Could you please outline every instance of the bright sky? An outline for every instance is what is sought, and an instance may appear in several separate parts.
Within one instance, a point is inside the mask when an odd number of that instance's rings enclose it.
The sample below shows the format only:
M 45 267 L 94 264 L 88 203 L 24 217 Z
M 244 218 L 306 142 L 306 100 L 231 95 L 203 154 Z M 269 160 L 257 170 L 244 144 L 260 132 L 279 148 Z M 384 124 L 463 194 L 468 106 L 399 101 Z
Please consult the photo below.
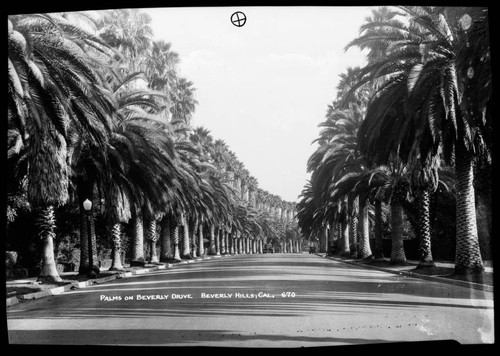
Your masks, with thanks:
M 339 76 L 350 66 L 363 65 L 364 58 L 356 47 L 344 52 L 345 45 L 359 34 L 359 28 L 365 17 L 371 14 L 370 7 L 227 7 L 151 8 L 142 10 L 151 15 L 155 39 L 163 39 L 172 44 L 172 50 L 181 55 L 180 74 L 194 83 L 196 98 L 199 104 L 193 118 L 193 127 L 202 126 L 210 131 L 214 139 L 222 139 L 257 180 L 260 188 L 291 202 L 296 202 L 309 176 L 306 171 L 307 160 L 317 147 L 311 143 L 319 134 L 318 124 L 324 120 L 327 107 L 335 96 Z M 230 22 L 231 14 L 240 10 L 248 17 L 244 27 L 236 27 Z

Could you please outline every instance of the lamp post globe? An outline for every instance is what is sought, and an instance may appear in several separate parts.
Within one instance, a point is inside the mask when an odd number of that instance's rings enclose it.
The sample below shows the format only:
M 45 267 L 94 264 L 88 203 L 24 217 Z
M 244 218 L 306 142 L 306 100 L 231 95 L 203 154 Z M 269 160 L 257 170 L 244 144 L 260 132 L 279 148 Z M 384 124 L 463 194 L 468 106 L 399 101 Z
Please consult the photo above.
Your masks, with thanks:
M 88 199 L 86 199 L 83 203 L 83 207 L 85 211 L 89 212 L 91 210 L 92 206 L 92 202 Z

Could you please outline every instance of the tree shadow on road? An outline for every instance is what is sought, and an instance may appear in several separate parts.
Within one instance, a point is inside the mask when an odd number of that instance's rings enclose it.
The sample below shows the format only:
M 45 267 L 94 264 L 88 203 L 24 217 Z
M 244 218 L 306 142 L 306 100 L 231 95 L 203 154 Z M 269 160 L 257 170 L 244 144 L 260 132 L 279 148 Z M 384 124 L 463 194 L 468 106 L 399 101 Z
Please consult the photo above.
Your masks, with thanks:
M 209 330 L 197 329 L 187 330 L 129 329 L 95 330 L 83 329 L 75 330 L 54 329 L 56 330 L 16 330 L 9 333 L 10 342 L 16 344 L 69 344 L 104 345 L 166 345 L 201 346 L 215 342 L 219 346 L 232 346 L 240 344 L 245 346 L 245 342 L 252 342 L 246 346 L 260 347 L 259 340 L 263 346 L 270 344 L 265 341 L 271 341 L 274 347 L 295 345 L 292 347 L 309 346 L 320 346 L 354 344 L 366 344 L 387 343 L 392 341 L 381 339 L 348 338 L 335 336 L 337 330 L 331 330 L 331 336 L 327 336 L 311 333 L 307 335 L 302 335 L 299 329 L 296 335 L 280 335 L 279 333 L 267 334 L 235 332 L 231 330 Z M 78 335 L 78 341 L 74 341 L 76 332 Z M 86 340 L 83 344 L 81 340 Z

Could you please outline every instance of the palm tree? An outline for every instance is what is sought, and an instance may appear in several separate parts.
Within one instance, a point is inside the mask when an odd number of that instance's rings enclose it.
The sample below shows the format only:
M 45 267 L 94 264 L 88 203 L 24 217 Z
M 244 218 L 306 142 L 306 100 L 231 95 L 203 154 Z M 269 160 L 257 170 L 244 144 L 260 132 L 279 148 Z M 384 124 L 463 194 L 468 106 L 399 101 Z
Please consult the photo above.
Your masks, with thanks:
M 350 253 L 350 257 L 356 259 L 358 256 L 358 248 L 359 250 L 358 241 L 358 228 L 357 230 L 358 225 L 359 205 L 359 200 L 358 196 L 355 195 L 348 197 L 348 204 L 349 226 L 349 235 Z
M 377 167 L 370 170 L 360 176 L 355 188 L 355 191 L 365 195 L 372 201 L 375 208 L 374 231 L 375 237 L 374 256 L 375 260 L 384 260 L 383 247 L 383 222 L 388 214 L 384 211 L 384 207 L 388 202 L 391 196 L 391 185 L 394 175 L 385 167 Z
M 193 82 L 181 77 L 175 81 L 169 93 L 172 103 L 170 110 L 172 115 L 172 123 L 184 125 L 190 127 L 192 115 L 193 114 L 198 103 L 194 96 L 195 89 L 193 86 Z
M 168 92 L 172 87 L 177 79 L 177 66 L 180 62 L 179 54 L 171 50 L 171 44 L 166 42 L 163 40 L 156 40 L 158 41 L 153 41 L 151 50 L 148 54 L 145 64 L 146 68 L 146 74 L 148 78 L 149 87 L 154 90 L 163 91 Z
M 173 259 L 176 261 L 181 261 L 180 251 L 179 246 L 179 225 L 177 222 L 174 226 L 173 231 L 173 250 L 174 248 L 173 256 L 174 254 Z
M 411 184 L 414 188 L 416 197 L 418 219 L 419 223 L 417 227 L 417 234 L 419 238 L 419 268 L 426 267 L 431 267 L 435 265 L 432 255 L 431 246 L 430 202 L 430 196 L 437 188 L 439 183 L 438 172 L 438 166 L 439 162 L 437 159 L 436 162 L 426 164 L 422 168 L 422 163 L 418 161 L 410 165 L 413 169 L 411 173 Z
M 159 263 L 159 260 L 157 252 L 158 232 L 157 233 L 158 220 L 160 215 L 152 211 L 148 214 L 147 223 L 147 239 L 149 243 L 149 263 L 155 264 Z
M 125 64 L 121 67 L 130 73 L 138 72 L 144 70 L 146 63 L 147 54 L 150 52 L 152 45 L 153 32 L 150 25 L 151 19 L 149 15 L 137 9 L 115 9 L 111 10 L 105 10 L 101 12 L 102 16 L 99 20 L 99 34 L 108 44 L 123 54 Z
M 114 171 L 114 176 L 113 183 L 109 184 L 107 188 L 108 193 L 111 198 L 106 207 L 105 215 L 107 216 L 108 226 L 110 226 L 112 241 L 112 262 L 109 270 L 113 270 L 120 271 L 124 270 L 122 263 L 122 224 L 128 222 L 131 216 L 128 194 L 130 194 L 126 183 L 128 183 L 124 175 L 121 184 L 119 184 L 118 171 Z
M 103 88 L 101 78 L 93 68 L 100 63 L 87 54 L 86 49 L 101 50 L 106 46 L 94 34 L 70 22 L 65 14 L 34 14 L 10 16 L 8 20 L 8 113 L 9 125 L 15 126 L 21 134 L 27 148 L 28 176 L 27 195 L 37 213 L 36 226 L 37 234 L 43 242 L 43 258 L 40 280 L 61 281 L 55 267 L 53 241 L 55 230 L 54 207 L 64 205 L 69 199 L 68 189 L 70 172 L 67 161 L 68 149 L 68 130 L 79 130 L 84 128 L 96 142 L 103 142 L 103 131 L 109 128 L 109 118 L 114 109 L 113 100 Z

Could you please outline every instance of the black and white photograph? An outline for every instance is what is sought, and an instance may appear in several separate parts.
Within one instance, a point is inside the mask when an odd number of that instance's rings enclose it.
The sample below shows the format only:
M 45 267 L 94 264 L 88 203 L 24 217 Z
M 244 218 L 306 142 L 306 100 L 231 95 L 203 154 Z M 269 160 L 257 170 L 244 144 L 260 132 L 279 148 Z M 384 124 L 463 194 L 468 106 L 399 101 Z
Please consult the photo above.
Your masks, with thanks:
M 493 105 L 490 8 L 486 7 L 429 5 L 256 6 L 149 6 L 139 4 L 96 8 L 18 10 L 8 14 L 8 81 L 6 137 L 5 234 L 6 341 L 12 347 L 34 346 L 161 347 L 314 351 L 359 348 L 367 352 L 397 345 L 407 352 L 419 346 L 429 349 L 495 345 L 492 206 Z

